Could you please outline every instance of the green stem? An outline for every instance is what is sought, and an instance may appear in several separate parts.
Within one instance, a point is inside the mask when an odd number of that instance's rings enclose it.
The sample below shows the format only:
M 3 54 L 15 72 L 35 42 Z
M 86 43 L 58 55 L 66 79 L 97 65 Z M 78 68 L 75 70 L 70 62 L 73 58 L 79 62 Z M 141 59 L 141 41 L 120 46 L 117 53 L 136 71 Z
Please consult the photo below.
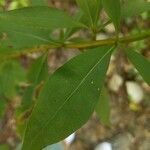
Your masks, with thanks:
M 63 47 L 67 49 L 87 49 L 101 46 L 110 45 L 115 45 L 116 43 L 116 39 L 119 45 L 120 44 L 126 44 L 137 41 L 147 39 L 145 38 L 150 38 L 150 31 L 146 31 L 148 32 L 142 32 L 144 33 L 128 36 L 122 37 L 118 37 L 118 39 L 115 38 L 117 37 L 107 39 L 94 41 L 95 40 L 89 41 L 88 41 L 77 43 L 66 43 L 62 45 L 63 44 L 53 45 L 55 44 L 47 45 L 43 45 L 38 47 L 30 48 L 32 49 L 27 49 L 21 52 L 10 54 L 6 56 L 6 55 L 3 56 L 1 55 L 0 59 L 2 59 L 17 58 L 22 55 L 27 55 L 28 53 L 39 52 L 45 52 L 49 50 L 50 49 L 55 49 Z
M 103 40 L 92 41 L 88 41 L 79 43 L 73 43 L 67 44 L 66 43 L 65 48 L 74 48 L 83 49 L 96 47 L 108 45 L 114 45 L 116 42 L 116 38 L 117 37 Z M 130 36 L 122 37 L 118 38 L 118 43 L 122 44 L 126 44 L 137 41 L 142 40 L 148 38 L 150 38 L 150 32 L 143 32 L 143 33 Z

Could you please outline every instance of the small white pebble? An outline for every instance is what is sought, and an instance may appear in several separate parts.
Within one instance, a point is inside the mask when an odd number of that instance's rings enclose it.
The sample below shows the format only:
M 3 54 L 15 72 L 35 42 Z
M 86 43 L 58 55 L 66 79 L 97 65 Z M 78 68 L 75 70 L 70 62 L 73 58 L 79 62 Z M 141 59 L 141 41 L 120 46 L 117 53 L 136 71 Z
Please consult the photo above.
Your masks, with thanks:
M 110 80 L 109 83 L 109 87 L 113 92 L 117 92 L 123 83 L 123 80 L 121 76 L 117 74 L 114 74 Z
M 96 40 L 100 40 L 108 38 L 109 37 L 105 34 L 99 33 L 101 34 L 97 34 L 96 39 Z
M 113 33 L 115 32 L 115 28 L 113 24 L 112 23 L 108 25 L 104 28 L 108 31 L 106 32 Z
M 112 150 L 112 146 L 111 143 L 105 142 L 98 144 L 95 149 L 96 150 Z
M 131 82 L 126 82 L 126 86 L 128 95 L 129 96 L 131 101 L 138 104 L 139 103 L 143 100 L 144 96 L 143 89 L 139 86 L 140 85 L 135 82 L 133 82 L 129 81 Z

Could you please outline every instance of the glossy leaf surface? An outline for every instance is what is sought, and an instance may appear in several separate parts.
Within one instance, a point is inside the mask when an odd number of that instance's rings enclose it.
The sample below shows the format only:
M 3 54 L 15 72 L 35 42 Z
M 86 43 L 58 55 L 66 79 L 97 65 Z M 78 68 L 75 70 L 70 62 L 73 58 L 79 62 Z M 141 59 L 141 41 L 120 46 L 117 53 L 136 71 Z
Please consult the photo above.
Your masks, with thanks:
M 79 55 L 72 59 L 63 66 L 56 71 L 49 79 L 43 88 L 28 123 L 24 139 L 23 150 L 34 150 L 32 149 L 40 150 L 49 144 L 52 144 L 64 139 L 64 138 L 68 136 L 83 125 L 87 121 L 94 110 L 94 109 L 99 97 L 99 93 L 105 78 L 105 76 L 108 66 L 112 50 L 112 48 L 108 47 L 103 47 L 99 48 L 93 49 Z

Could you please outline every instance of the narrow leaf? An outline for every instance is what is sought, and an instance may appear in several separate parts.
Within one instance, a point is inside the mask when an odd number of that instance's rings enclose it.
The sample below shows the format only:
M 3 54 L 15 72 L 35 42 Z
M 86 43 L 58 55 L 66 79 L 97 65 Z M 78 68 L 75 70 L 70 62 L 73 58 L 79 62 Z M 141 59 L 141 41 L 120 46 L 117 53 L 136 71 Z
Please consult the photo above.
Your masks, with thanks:
M 49 144 L 52 144 L 64 139 L 64 138 L 68 136 L 83 125 L 89 118 L 94 110 L 94 109 L 99 97 L 99 91 L 103 84 L 108 66 L 112 50 L 110 47 L 102 47 L 100 48 L 92 49 L 72 59 L 63 66 L 56 71 L 49 79 L 43 88 L 34 109 L 32 114 L 29 120 L 25 134 L 23 146 L 23 150 L 34 150 L 32 149 L 40 150 Z
M 34 93 L 37 86 L 42 82 L 46 81 L 48 78 L 48 69 L 47 58 L 47 54 L 44 54 L 46 55 L 40 57 L 36 60 L 35 61 L 31 66 L 31 68 L 29 70 L 28 74 L 27 78 L 28 76 L 28 81 L 30 85 L 25 91 L 22 102 L 22 111 L 28 109 L 31 105 L 33 101 L 34 98 L 35 100 L 35 96 L 34 94 L 36 93 Z
M 113 22 L 115 26 L 115 27 L 118 31 L 120 25 L 121 13 L 121 7 L 120 0 L 102 0 L 102 3 L 104 8 L 106 12 Z
M 53 43 L 50 36 L 51 31 L 58 28 L 62 28 L 81 27 L 82 25 L 83 24 L 74 21 L 74 20 L 64 12 L 60 10 L 54 8 L 50 8 L 45 6 L 39 6 L 35 7 L 29 7 L 10 11 L 6 12 L 0 12 L 0 51 L 1 53 L 12 52 L 22 49 L 34 47 L 46 44 L 44 45 Z M 60 20 L 64 20 L 61 22 L 60 24 Z
M 140 74 L 143 78 L 145 82 L 147 82 L 150 86 L 150 61 L 148 60 L 143 56 L 137 52 L 132 50 L 127 50 L 126 52 L 130 61 L 131 61 Z
M 104 87 L 101 92 L 100 97 L 95 109 L 98 116 L 101 122 L 105 125 L 110 126 L 110 110 L 109 97 L 106 89 Z

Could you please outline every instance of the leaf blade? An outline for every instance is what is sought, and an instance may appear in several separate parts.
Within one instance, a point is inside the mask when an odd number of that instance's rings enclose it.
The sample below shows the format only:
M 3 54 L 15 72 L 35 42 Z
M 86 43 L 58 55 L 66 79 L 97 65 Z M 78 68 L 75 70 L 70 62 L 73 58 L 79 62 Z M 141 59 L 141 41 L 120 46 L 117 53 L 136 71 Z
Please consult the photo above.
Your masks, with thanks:
M 86 122 L 93 111 L 97 100 L 99 96 L 99 92 L 98 88 L 101 88 L 108 65 L 112 49 L 105 47 L 100 49 L 95 49 L 87 52 L 76 57 L 71 60 L 53 74 L 43 89 L 39 98 L 39 100 L 35 107 L 30 120 L 29 120 L 25 136 L 23 150 L 30 150 L 36 147 L 37 150 L 39 150 L 48 144 L 51 144 L 61 140 L 69 135 L 77 129 Z M 35 130 L 36 128 L 40 128 L 40 131 L 32 141 L 30 140 L 31 134 L 34 136 L 36 131 Z M 42 141 L 37 143 L 40 137 L 46 138 Z M 86 96 L 85 89 L 89 92 Z M 87 62 L 87 58 L 91 60 L 91 62 Z M 35 124 L 39 126 L 34 127 Z M 38 119 L 39 118 L 42 120 L 38 121 Z M 46 107 L 50 105 L 52 107 Z M 82 94 L 78 91 L 80 90 Z M 42 114 L 37 112 L 42 112 Z M 85 105 L 86 107 L 86 112 L 85 109 Z M 44 122 L 44 125 L 41 123 Z M 54 92 L 58 91 L 58 93 Z M 44 132 L 47 130 L 48 132 Z M 66 126 L 69 125 L 69 127 Z
M 143 56 L 137 52 L 133 50 L 126 50 L 127 55 L 129 59 L 133 64 L 143 78 L 145 82 L 147 82 L 150 86 L 150 61 L 148 60 Z
M 110 110 L 109 97 L 106 89 L 104 87 L 101 92 L 99 100 L 96 106 L 95 110 L 98 116 L 98 117 L 103 124 L 107 126 L 110 126 Z

